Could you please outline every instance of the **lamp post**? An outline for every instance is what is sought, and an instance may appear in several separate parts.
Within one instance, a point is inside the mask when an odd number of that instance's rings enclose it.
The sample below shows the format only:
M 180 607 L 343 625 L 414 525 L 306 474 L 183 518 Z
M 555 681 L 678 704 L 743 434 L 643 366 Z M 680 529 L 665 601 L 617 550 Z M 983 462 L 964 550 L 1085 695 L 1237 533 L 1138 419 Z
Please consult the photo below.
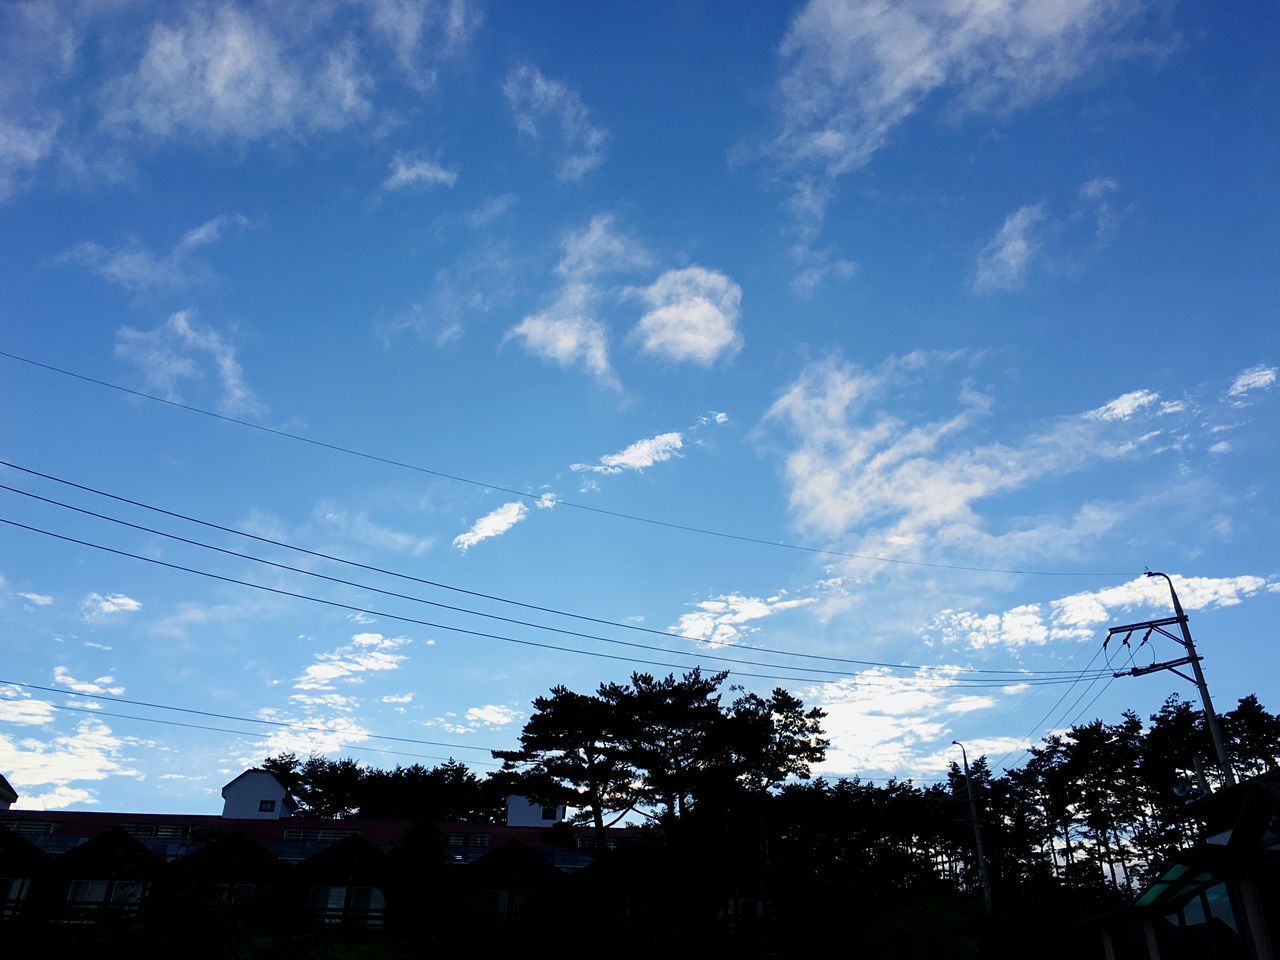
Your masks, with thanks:
M 971 781 L 967 753 L 963 744 L 957 740 L 952 740 L 953 745 L 961 746 L 963 767 L 971 821 L 974 835 L 979 876 L 982 887 L 986 912 L 990 915 L 993 911 L 993 905 L 990 884 L 982 845 L 981 832 Z

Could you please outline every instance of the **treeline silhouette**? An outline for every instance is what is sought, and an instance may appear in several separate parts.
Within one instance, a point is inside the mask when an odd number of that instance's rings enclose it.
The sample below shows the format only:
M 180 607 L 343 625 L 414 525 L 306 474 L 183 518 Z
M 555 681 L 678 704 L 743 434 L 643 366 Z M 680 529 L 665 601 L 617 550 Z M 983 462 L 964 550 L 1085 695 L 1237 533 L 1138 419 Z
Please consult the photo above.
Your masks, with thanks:
M 1126 905 L 1162 862 L 1202 841 L 1202 829 L 1187 805 L 1217 782 L 1214 754 L 1199 708 L 1173 695 L 1146 722 L 1130 711 L 1114 723 L 1095 720 L 1046 737 L 1018 766 L 996 777 L 982 755 L 969 766 L 997 909 L 991 920 L 982 913 L 963 771 L 952 762 L 946 782 L 917 785 L 910 780 L 808 779 L 826 751 L 822 714 L 780 688 L 767 697 L 724 686 L 725 675 L 693 671 L 681 677 L 635 674 L 627 684 L 605 684 L 589 695 L 558 687 L 536 700 L 517 749 L 497 753 L 505 768 L 480 778 L 459 762 L 378 770 L 344 759 L 280 755 L 265 762 L 293 790 L 306 813 L 325 815 L 500 823 L 508 793 L 547 803 L 568 803 L 604 853 L 594 865 L 530 898 L 521 915 L 502 929 L 515 940 L 547 925 L 568 925 L 579 947 L 614 943 L 613 955 L 682 955 L 733 948 L 747 955 L 790 955 L 799 937 L 877 956 L 1023 956 L 1030 942 L 1039 956 L 1077 956 L 1098 950 L 1075 920 Z M 1236 774 L 1244 777 L 1276 769 L 1280 757 L 1280 720 L 1250 695 L 1221 716 Z M 1056 927 L 1050 939 L 1042 931 L 1050 914 Z

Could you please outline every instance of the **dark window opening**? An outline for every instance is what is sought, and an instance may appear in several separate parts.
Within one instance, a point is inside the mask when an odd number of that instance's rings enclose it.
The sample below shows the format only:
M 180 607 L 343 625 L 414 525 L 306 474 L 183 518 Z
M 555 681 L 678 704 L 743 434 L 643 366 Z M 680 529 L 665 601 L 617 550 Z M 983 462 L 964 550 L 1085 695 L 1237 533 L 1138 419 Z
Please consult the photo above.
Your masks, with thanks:
M 556 806 L 543 806 L 541 812 L 541 819 L 545 821 L 553 821 L 558 819 L 558 810 Z
M 274 812 L 276 808 L 276 800 L 261 800 L 259 804 L 259 812 Z

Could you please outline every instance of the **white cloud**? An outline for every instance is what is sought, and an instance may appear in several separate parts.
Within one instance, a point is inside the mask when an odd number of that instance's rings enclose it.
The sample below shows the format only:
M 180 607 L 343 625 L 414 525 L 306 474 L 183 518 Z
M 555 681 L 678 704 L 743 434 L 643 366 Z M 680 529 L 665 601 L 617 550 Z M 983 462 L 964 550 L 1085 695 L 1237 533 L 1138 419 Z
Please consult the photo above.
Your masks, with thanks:
M 1160 397 L 1155 391 L 1140 389 L 1119 396 L 1100 407 L 1085 414 L 1088 418 L 1106 421 L 1127 420 L 1139 411 L 1156 402 Z M 1164 409 L 1168 404 L 1161 406 L 1161 413 L 1177 412 Z
M 561 257 L 555 270 L 561 281 L 555 300 L 548 308 L 525 317 L 519 324 L 507 331 L 503 341 L 518 340 L 530 353 L 565 367 L 580 365 L 590 371 L 601 384 L 616 389 L 619 384 L 609 359 L 608 334 L 599 314 L 606 291 L 602 284 L 606 276 L 643 266 L 649 262 L 649 255 L 640 245 L 619 230 L 613 216 L 597 213 L 582 230 L 568 233 L 561 244 Z
M 948 703 L 944 708 L 947 713 L 966 713 L 990 708 L 996 704 L 996 699 L 990 696 L 970 695 L 960 697 Z
M 111 776 L 139 777 L 139 771 L 126 765 L 122 755 L 127 741 L 115 736 L 106 724 L 95 718 L 87 718 L 77 725 L 74 733 L 54 735 L 47 739 L 28 737 L 17 741 L 0 734 L 0 768 L 21 795 L 17 807 L 31 809 L 52 808 L 73 803 L 93 803 L 97 801 L 90 792 L 68 785 L 80 781 L 102 781 Z M 31 794 L 31 788 L 44 786 L 55 788 L 42 794 Z
M 55 706 L 48 702 L 31 698 L 29 694 L 20 688 L 6 685 L 0 688 L 0 723 L 8 723 L 16 725 L 37 726 L 49 723 L 53 720 L 55 713 Z
M 53 597 L 49 595 L 30 592 L 19 592 L 14 595 L 21 598 L 35 606 L 50 606 L 53 602 Z
M 220 214 L 185 233 L 167 254 L 157 255 L 137 244 L 119 248 L 110 248 L 92 241 L 79 244 L 60 255 L 59 260 L 79 264 L 91 270 L 103 279 L 134 292 L 181 289 L 209 279 L 211 274 L 207 266 L 193 256 L 196 250 L 218 241 L 228 229 L 247 229 L 249 220 L 241 214 Z
M 218 407 L 229 415 L 260 412 L 262 407 L 247 383 L 235 349 L 224 336 L 211 327 L 204 327 L 193 321 L 190 311 L 178 311 L 163 324 L 146 332 L 126 325 L 116 330 L 115 355 L 138 366 L 148 386 L 171 400 L 179 400 L 178 385 L 184 381 L 204 379 L 205 371 L 201 358 L 207 360 L 221 388 Z
M 1277 368 L 1268 366 L 1258 365 L 1241 372 L 1234 378 L 1228 390 L 1228 396 L 1235 397 L 1241 397 L 1252 391 L 1269 388 L 1277 379 Z
M 1123 42 L 1123 35 L 1142 7 L 1136 0 L 1082 0 L 1070 3 L 1048 3 L 1037 0 L 994 0 L 984 3 L 939 4 L 925 0 L 811 0 L 795 15 L 781 44 L 780 127 L 771 151 L 793 173 L 794 207 L 802 224 L 812 231 L 821 220 L 830 194 L 829 181 L 864 166 L 889 140 L 894 130 L 934 97 L 948 95 L 953 112 L 996 112 L 1018 108 L 1044 98 L 1104 62 L 1133 54 L 1139 47 Z
M 680 432 L 668 432 L 636 441 L 619 452 L 605 455 L 595 464 L 575 463 L 570 466 L 573 471 L 612 475 L 629 470 L 639 471 L 677 456 L 685 443 Z
M 765 422 L 782 424 L 795 439 L 785 463 L 790 503 L 803 527 L 831 537 L 858 531 L 862 541 L 846 547 L 853 552 L 919 559 L 926 545 L 935 561 L 948 547 L 963 547 L 967 557 L 1017 555 L 1019 559 L 1051 549 L 1060 557 L 1066 543 L 1096 537 L 1116 523 L 1115 510 L 1087 503 L 1068 521 L 1036 517 L 1033 526 L 1023 522 L 998 535 L 987 532 L 976 507 L 983 500 L 1102 461 L 1141 456 L 1152 448 L 1153 434 L 1139 432 L 1140 423 L 1108 421 L 1083 413 L 1049 420 L 1016 439 L 1000 442 L 967 442 L 964 435 L 983 421 L 993 400 L 967 386 L 961 387 L 959 409 L 938 419 L 905 422 L 889 411 L 905 408 L 897 393 L 916 385 L 926 370 L 932 372 L 943 361 L 925 355 L 908 355 L 869 371 L 832 359 L 810 364 L 769 410 Z M 860 569 L 870 576 L 875 571 L 865 564 Z
M 784 611 L 817 603 L 816 597 L 787 598 L 784 594 L 764 598 L 735 594 L 726 594 L 698 602 L 694 610 L 681 615 L 677 623 L 669 628 L 670 632 L 704 641 L 713 647 L 732 642 L 740 642 L 758 630 L 752 623 Z
M 185 133 L 203 138 L 251 141 L 276 133 L 303 134 L 339 129 L 369 116 L 372 108 L 367 96 L 373 81 L 358 63 L 355 44 L 335 44 L 327 47 L 288 49 L 287 41 L 304 38 L 280 33 L 266 17 L 228 4 L 217 8 L 189 7 L 180 23 L 158 23 L 152 28 L 145 51 L 135 69 L 111 82 L 104 91 L 104 122 L 109 126 L 163 138 Z
M 109 2 L 24 3 L 0 5 L 0 201 L 27 186 L 38 169 L 56 157 L 63 175 L 83 180 L 120 182 L 134 175 L 130 152 L 157 140 L 180 137 L 239 146 L 269 138 L 302 138 L 342 131 L 374 119 L 393 124 L 400 81 L 416 97 L 434 85 L 440 64 L 463 51 L 480 18 L 471 0 L 370 0 L 366 2 L 245 4 L 218 0 L 209 3 L 157 5 Z M 381 110 L 374 101 L 386 87 L 391 95 Z
M 467 709 L 465 717 L 474 726 L 483 726 L 492 728 L 505 726 L 523 719 L 523 714 L 518 711 L 506 706 L 490 704 Z
M 723 273 L 696 266 L 666 271 L 640 294 L 650 307 L 637 324 L 635 334 L 646 352 L 670 360 L 709 366 L 722 356 L 733 355 L 741 346 L 742 338 L 737 328 L 742 294 L 741 287 Z
M 1024 206 L 1010 214 L 992 239 L 978 255 L 972 289 L 979 293 L 1017 288 L 1021 285 L 1032 261 L 1040 251 L 1040 243 L 1036 230 L 1046 219 L 1046 204 L 1040 203 Z
M 24 188 L 29 178 L 53 149 L 58 123 L 54 121 L 44 125 L 14 123 L 0 116 L 0 202 L 5 201 Z
M 524 64 L 509 71 L 503 86 L 503 91 L 521 134 L 535 141 L 541 140 L 546 134 L 548 127 L 554 127 L 559 157 L 558 178 L 565 182 L 576 182 L 603 163 L 608 132 L 592 122 L 590 113 L 578 92 L 561 81 L 550 80 L 534 65 Z
M 347 716 L 321 717 L 308 714 L 302 722 L 287 714 L 276 711 L 260 711 L 261 718 L 286 723 L 301 723 L 305 728 L 277 728 L 263 741 L 256 752 L 256 758 L 288 752 L 303 756 L 313 754 L 329 754 L 341 751 L 345 747 L 364 742 L 370 738 L 369 732 L 357 721 Z M 256 759 L 245 758 L 247 762 L 257 762 Z
M 395 652 L 411 642 L 406 638 L 389 638 L 377 633 L 361 633 L 353 636 L 351 642 L 330 652 L 315 654 L 315 660 L 294 683 L 294 690 L 317 691 L 332 691 L 336 682 L 355 683 L 362 682 L 364 674 L 397 670 L 407 658 L 402 654 Z
M 1100 631 L 1121 617 L 1136 613 L 1171 612 L 1171 601 L 1164 579 L 1140 577 L 1116 586 L 1073 594 L 1047 602 L 1023 604 L 1002 613 L 979 614 L 970 611 L 949 609 L 939 612 L 922 631 L 923 639 L 950 644 L 962 644 L 972 649 L 996 647 L 1013 648 L 1057 642 L 1076 642 L 1100 638 Z M 1233 606 L 1274 586 L 1264 578 L 1250 575 L 1223 578 L 1173 577 L 1180 601 L 1186 611 Z
M 946 766 L 924 753 L 950 738 L 949 724 L 956 715 L 988 708 L 996 703 L 994 696 L 966 694 L 951 686 L 958 667 L 941 667 L 932 671 L 905 676 L 893 674 L 887 667 L 864 670 L 852 678 L 810 689 L 804 697 L 805 703 L 822 708 L 827 714 L 823 724 L 831 743 L 825 760 L 815 768 L 815 773 L 844 774 L 875 772 L 897 775 L 906 772 L 932 776 Z
M 457 171 L 444 168 L 435 160 L 412 154 L 399 153 L 391 160 L 390 173 L 383 184 L 384 190 L 397 190 L 417 186 L 439 186 L 454 187 L 458 177 Z
M 121 696 L 125 691 L 125 687 L 116 684 L 113 676 L 101 676 L 92 681 L 84 681 L 78 680 L 63 666 L 59 665 L 54 668 L 54 682 L 62 686 L 80 693 L 102 695 Z
M 1209 453 L 1219 456 L 1228 453 L 1232 450 L 1231 442 L 1223 440 L 1212 444 L 1209 448 Z
M 527 516 L 528 508 L 523 502 L 516 501 L 506 503 L 482 517 L 467 531 L 455 537 L 453 541 L 454 546 L 464 552 L 484 540 L 504 534 Z
M 414 698 L 415 694 L 412 692 L 396 695 L 389 695 L 382 697 L 382 702 L 393 704 L 405 704 L 411 702 Z
M 89 622 L 97 622 L 114 618 L 118 615 L 136 612 L 142 608 L 141 602 L 124 594 L 115 593 L 106 595 L 91 592 L 82 599 L 80 607 L 82 618 Z

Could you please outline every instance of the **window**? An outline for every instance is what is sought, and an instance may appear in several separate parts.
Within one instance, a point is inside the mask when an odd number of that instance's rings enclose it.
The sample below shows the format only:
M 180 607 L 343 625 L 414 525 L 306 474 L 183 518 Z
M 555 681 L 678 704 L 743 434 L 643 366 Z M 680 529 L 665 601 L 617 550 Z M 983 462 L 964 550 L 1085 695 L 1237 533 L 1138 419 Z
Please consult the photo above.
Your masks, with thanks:
M 327 828 L 286 828 L 284 832 L 284 839 L 299 841 L 335 841 L 354 834 L 357 831 Z
M 119 879 L 115 880 L 73 880 L 69 887 L 67 901 L 68 913 L 71 918 L 89 921 L 95 920 L 98 913 L 104 909 L 128 913 L 136 912 L 149 891 L 149 882 L 143 880 Z
M 248 903 L 253 899 L 256 891 L 256 885 L 252 883 L 229 883 L 213 883 L 213 890 L 216 897 L 224 903 L 233 906 Z
M 319 922 L 327 926 L 344 925 L 355 925 L 373 927 L 382 927 L 385 909 L 385 901 L 381 888 L 365 886 L 317 886 L 312 889 L 310 901 L 313 914 Z
M 276 800 L 272 799 L 265 799 L 260 801 L 259 806 L 259 812 L 275 812 L 276 808 Z
M 541 819 L 545 821 L 553 821 L 558 820 L 558 808 L 555 806 L 543 806 L 541 810 Z
M 6 878 L 0 877 L 0 917 L 14 916 L 18 914 L 28 893 L 30 882 L 27 878 Z

